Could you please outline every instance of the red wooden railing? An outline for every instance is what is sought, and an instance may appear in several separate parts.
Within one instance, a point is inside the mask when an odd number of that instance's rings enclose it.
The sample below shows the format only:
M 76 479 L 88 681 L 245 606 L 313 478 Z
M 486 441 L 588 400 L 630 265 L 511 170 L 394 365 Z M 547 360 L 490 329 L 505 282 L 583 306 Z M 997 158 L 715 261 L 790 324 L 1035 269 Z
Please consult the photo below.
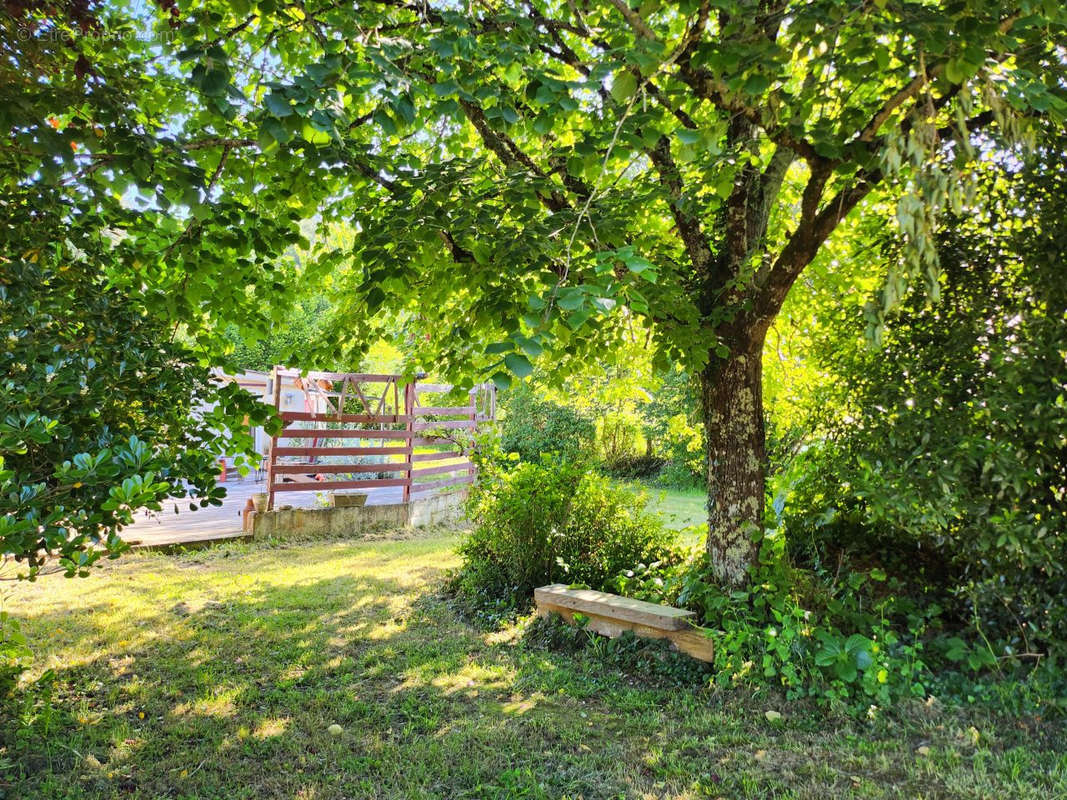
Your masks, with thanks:
M 275 493 L 401 487 L 403 503 L 413 495 L 473 483 L 476 469 L 451 431 L 475 431 L 480 424 L 495 419 L 495 388 L 490 384 L 479 384 L 468 391 L 466 406 L 427 405 L 422 402 L 426 395 L 447 395 L 453 391 L 453 385 L 402 381 L 402 376 L 353 373 L 308 372 L 275 367 L 272 373 L 273 403 L 285 425 L 270 444 L 267 475 L 268 509 L 274 509 Z M 282 409 L 282 395 L 284 382 L 292 387 L 287 393 L 302 392 L 302 411 Z M 379 456 L 377 463 L 347 463 L 325 459 Z M 285 444 L 294 440 L 310 440 L 310 444 Z M 453 463 L 435 465 L 431 462 L 447 460 Z M 434 448 L 418 453 L 416 448 Z

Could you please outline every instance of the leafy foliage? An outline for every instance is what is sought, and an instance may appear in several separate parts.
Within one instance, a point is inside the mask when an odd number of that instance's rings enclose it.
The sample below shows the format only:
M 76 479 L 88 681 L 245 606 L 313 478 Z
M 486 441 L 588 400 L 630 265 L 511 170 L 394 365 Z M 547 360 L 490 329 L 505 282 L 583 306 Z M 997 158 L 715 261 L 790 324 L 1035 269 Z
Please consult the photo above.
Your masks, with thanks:
M 925 610 L 881 571 L 823 574 L 793 567 L 786 556 L 784 530 L 768 531 L 760 543 L 760 557 L 750 589 L 729 591 L 712 580 L 705 557 L 652 564 L 618 574 L 609 584 L 620 593 L 648 601 L 672 603 L 695 610 L 716 647 L 712 682 L 720 686 L 777 687 L 791 698 L 814 697 L 824 701 L 843 702 L 867 712 L 869 704 L 884 706 L 904 697 L 925 697 L 931 676 L 925 660 L 924 637 L 938 612 L 936 605 Z
M 522 385 L 508 393 L 503 415 L 500 446 L 506 452 L 517 453 L 522 460 L 539 464 L 543 455 L 555 454 L 565 461 L 586 460 L 590 457 L 596 434 L 596 427 L 589 415 L 571 407 L 556 403 L 549 399 L 538 397 L 529 386 Z
M 787 505 L 795 551 L 808 564 L 830 559 L 841 549 L 903 575 L 922 570 L 923 579 L 943 591 L 977 656 L 952 648 L 956 660 L 977 668 L 989 667 L 989 640 L 995 641 L 997 659 L 1052 657 L 1055 664 L 1067 654 L 1067 615 L 1060 601 L 1067 587 L 1065 531 L 1067 527 L 1067 305 L 1061 260 L 1067 240 L 1067 184 L 1062 176 L 1062 142 L 1018 176 L 1015 164 L 989 171 L 984 190 L 995 201 L 988 216 L 959 218 L 939 238 L 940 261 L 946 272 L 941 301 L 931 307 L 915 292 L 891 321 L 882 351 L 856 346 L 857 329 L 842 323 L 826 328 L 820 352 L 841 384 L 843 397 L 824 411 L 826 437 L 795 463 L 785 480 L 791 494 Z M 1029 209 L 1027 218 L 1015 217 L 1018 208 Z
M 633 461 L 638 455 L 642 429 L 642 419 L 635 410 L 610 410 L 600 415 L 597 421 L 597 442 L 598 456 L 609 471 L 615 471 Z
M 216 486 L 219 457 L 236 454 L 238 466 L 255 451 L 247 427 L 230 422 L 244 418 L 254 425 L 267 423 L 269 409 L 235 385 L 219 385 L 207 368 L 195 364 L 183 347 L 171 341 L 172 332 L 144 313 L 142 305 L 110 286 L 94 267 L 90 256 L 68 241 L 68 246 L 50 251 L 35 249 L 0 264 L 0 369 L 0 551 L 29 567 L 22 575 L 33 578 L 49 556 L 56 556 L 67 575 L 84 575 L 101 556 L 115 557 L 125 549 L 119 532 L 138 509 L 160 510 L 166 497 L 187 497 L 197 505 L 219 504 L 225 490 Z
M 227 367 L 234 370 L 261 370 L 268 371 L 276 365 L 299 364 L 305 354 L 314 350 L 318 342 L 325 334 L 324 325 L 329 306 L 322 297 L 302 298 L 293 304 L 285 322 L 274 324 L 266 336 L 257 336 L 250 342 L 245 340 L 238 325 L 232 324 L 226 327 L 225 335 L 234 351 L 226 357 Z M 338 370 L 340 365 L 333 365 Z
M 465 8 L 405 3 L 289 4 L 199 1 L 109 8 L 89 16 L 109 36 L 79 37 L 83 19 L 47 16 L 38 4 L 17 4 L 19 15 L 3 23 L 10 52 L 0 66 L 0 122 L 13 140 L 2 156 L 5 186 L 56 187 L 62 202 L 117 234 L 111 278 L 133 292 L 148 286 L 145 303 L 155 317 L 183 321 L 197 347 L 220 349 L 229 321 L 261 336 L 286 315 L 298 281 L 329 282 L 338 318 L 315 352 L 320 359 L 340 345 L 362 353 L 399 312 L 417 321 L 413 356 L 451 378 L 481 367 L 503 383 L 530 375 L 538 358 L 560 365 L 590 360 L 616 343 L 635 316 L 650 323 L 657 367 L 680 365 L 723 393 L 721 407 L 744 407 L 736 429 L 704 420 L 719 488 L 710 509 L 718 552 L 738 554 L 741 531 L 759 523 L 764 487 L 760 397 L 741 405 L 736 365 L 758 361 L 763 338 L 790 290 L 845 216 L 879 192 L 892 204 L 908 249 L 871 314 L 873 324 L 919 278 L 937 288 L 937 256 L 930 244 L 938 213 L 961 205 L 976 132 L 992 130 L 1013 141 L 1031 140 L 1030 114 L 1064 119 L 1062 41 L 1067 11 L 1050 0 L 1007 13 L 989 2 L 855 4 L 840 0 L 655 4 L 607 3 L 585 9 L 555 0 Z M 313 244 L 301 226 L 312 218 L 322 230 L 358 229 L 354 243 L 323 234 Z M 277 270 L 279 256 L 295 248 L 310 255 L 302 270 Z M 735 581 L 751 553 L 724 560 L 722 578 Z M 130 34 L 140 28 L 168 34 L 153 41 Z
M 18 621 L 12 617 L 8 611 L 0 610 L 0 704 L 14 687 L 20 675 L 26 668 L 26 664 L 32 655 Z
M 535 587 L 555 582 L 578 583 L 599 587 L 614 574 L 641 562 L 650 562 L 669 552 L 674 533 L 665 529 L 657 518 L 644 510 L 645 499 L 576 464 L 545 459 L 542 463 L 520 463 L 512 469 L 483 467 L 478 485 L 472 491 L 468 513 L 475 526 L 460 548 L 465 562 L 457 583 L 460 589 L 472 598 L 528 606 Z

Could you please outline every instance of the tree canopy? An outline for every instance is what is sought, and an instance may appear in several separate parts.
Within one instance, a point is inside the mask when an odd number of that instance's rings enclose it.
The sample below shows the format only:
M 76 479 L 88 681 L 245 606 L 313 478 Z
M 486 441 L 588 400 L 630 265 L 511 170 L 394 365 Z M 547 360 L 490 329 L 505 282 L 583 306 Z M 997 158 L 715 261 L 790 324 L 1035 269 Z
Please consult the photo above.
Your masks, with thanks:
M 166 11 L 104 7 L 66 40 L 53 33 L 69 23 L 31 10 L 12 22 L 34 33 L 7 55 L 1 78 L 16 93 L 0 106 L 0 122 L 12 134 L 4 171 L 26 204 L 43 202 L 39 187 L 59 185 L 63 201 L 115 232 L 113 280 L 124 287 L 150 287 L 150 311 L 182 322 L 203 348 L 218 342 L 221 321 L 237 319 L 252 332 L 283 316 L 294 281 L 319 282 L 334 290 L 337 319 L 322 348 L 365 347 L 376 338 L 384 310 L 407 312 L 427 335 L 414 341 L 424 362 L 453 375 L 475 364 L 503 382 L 528 375 L 543 352 L 562 364 L 597 354 L 635 314 L 649 321 L 659 362 L 676 361 L 701 378 L 711 494 L 709 550 L 721 581 L 740 583 L 755 553 L 750 534 L 762 524 L 764 485 L 761 354 L 764 337 L 791 288 L 841 221 L 879 193 L 872 211 L 882 221 L 888 200 L 907 246 L 868 313 L 874 330 L 910 284 L 920 279 L 936 294 L 939 270 L 933 235 L 938 213 L 967 206 L 970 166 L 990 148 L 1034 140 L 1029 121 L 1036 115 L 1064 119 L 1064 7 L 1053 0 L 1005 5 L 971 0 L 952 3 L 737 0 L 677 2 L 487 3 L 468 7 L 386 0 L 347 7 L 336 3 L 206 2 L 166 4 Z M 314 253 L 300 271 L 277 271 L 277 255 L 295 244 Z M 359 232 L 349 245 L 324 234 L 341 225 Z M 300 225 L 310 218 L 323 234 L 308 242 Z M 121 39 L 90 35 L 94 27 L 128 32 Z

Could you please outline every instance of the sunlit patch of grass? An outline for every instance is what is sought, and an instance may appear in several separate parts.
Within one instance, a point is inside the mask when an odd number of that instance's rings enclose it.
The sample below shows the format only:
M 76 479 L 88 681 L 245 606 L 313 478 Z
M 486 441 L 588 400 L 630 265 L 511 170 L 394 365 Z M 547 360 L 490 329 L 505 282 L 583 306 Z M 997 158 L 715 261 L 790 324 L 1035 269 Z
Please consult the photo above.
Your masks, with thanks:
M 266 739 L 283 735 L 286 731 L 290 723 L 289 717 L 272 717 L 263 720 L 258 724 L 251 735 L 258 739 Z
M 711 692 L 701 685 L 669 685 L 648 671 L 605 660 L 602 648 L 580 647 L 572 653 L 542 649 L 521 636 L 527 622 L 491 632 L 461 620 L 441 593 L 447 569 L 457 566 L 455 532 L 434 531 L 388 540 L 286 546 L 240 544 L 178 556 L 132 555 L 81 581 L 52 577 L 16 586 L 7 606 L 19 616 L 38 654 L 28 680 L 54 670 L 50 691 L 27 684 L 0 731 L 0 795 L 23 798 L 203 797 L 250 798 L 446 797 L 547 798 L 861 797 L 1048 798 L 1067 795 L 1067 762 L 1059 729 L 1045 721 L 1007 720 L 919 705 L 870 721 L 827 715 L 807 704 Z M 762 712 L 772 706 L 783 713 L 782 723 L 769 726 Z
M 706 529 L 699 533 L 691 529 L 702 529 L 707 523 L 707 492 L 701 489 L 666 489 L 635 481 L 625 484 L 635 492 L 644 492 L 648 498 L 647 509 L 660 515 L 666 527 L 676 530 L 685 531 L 686 544 L 692 545 L 700 543 L 706 533 Z

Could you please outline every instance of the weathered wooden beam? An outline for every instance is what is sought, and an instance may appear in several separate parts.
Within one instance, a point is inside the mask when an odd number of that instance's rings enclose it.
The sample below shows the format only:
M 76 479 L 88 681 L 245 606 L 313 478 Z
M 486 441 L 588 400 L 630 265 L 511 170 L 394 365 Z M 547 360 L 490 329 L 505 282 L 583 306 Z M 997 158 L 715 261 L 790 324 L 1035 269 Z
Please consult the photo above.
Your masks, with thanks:
M 437 481 L 420 483 L 412 483 L 411 492 L 421 492 L 458 485 L 473 483 L 474 477 L 470 475 L 464 475 Z
M 463 462 L 438 466 L 422 468 L 413 470 L 412 475 L 414 478 L 460 471 L 468 471 L 471 465 L 469 461 L 464 460 Z
M 446 450 L 424 453 L 413 454 L 411 460 L 414 462 L 420 462 L 433 461 L 465 457 L 466 454 L 461 450 Z
M 318 429 L 296 428 L 285 428 L 278 434 L 278 438 L 327 439 L 342 438 L 373 439 L 394 439 L 405 440 L 410 436 L 410 432 L 402 430 L 348 429 Z
M 432 415 L 459 415 L 468 416 L 476 410 L 473 406 L 447 406 L 445 407 L 416 407 L 416 413 L 419 416 Z
M 274 474 L 280 475 L 301 474 L 330 474 L 392 472 L 405 472 L 411 469 L 411 461 L 387 462 L 373 464 L 333 464 L 313 463 L 281 464 L 277 462 L 274 466 Z
M 310 447 L 276 447 L 276 456 L 280 458 L 297 456 L 308 458 L 322 456 L 375 456 L 404 455 L 407 451 L 405 447 L 347 447 L 314 446 Z M 415 458 L 412 460 L 433 460 Z
M 714 659 L 712 641 L 693 626 L 694 612 L 586 589 L 569 589 L 565 584 L 554 584 L 535 589 L 537 615 L 544 616 L 556 613 L 569 622 L 574 623 L 576 613 L 585 616 L 587 628 L 603 635 L 613 638 L 628 630 L 641 638 L 668 639 L 673 647 L 699 660 L 710 662 Z
M 284 422 L 295 421 L 309 421 L 331 423 L 357 423 L 380 424 L 396 424 L 410 421 L 408 415 L 390 414 L 338 414 L 334 412 L 314 412 L 284 411 L 279 414 Z
M 413 423 L 413 430 L 420 431 L 438 429 L 462 429 L 473 428 L 476 424 L 473 420 L 465 419 L 463 420 L 449 420 L 418 422 Z

